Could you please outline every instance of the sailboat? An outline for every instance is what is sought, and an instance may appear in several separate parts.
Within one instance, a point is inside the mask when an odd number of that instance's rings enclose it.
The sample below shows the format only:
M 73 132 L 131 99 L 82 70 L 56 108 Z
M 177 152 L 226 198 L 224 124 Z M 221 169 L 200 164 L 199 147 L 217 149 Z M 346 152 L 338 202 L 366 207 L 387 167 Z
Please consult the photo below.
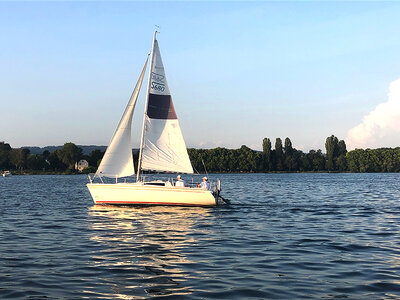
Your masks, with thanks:
M 212 206 L 217 205 L 220 199 L 220 180 L 212 190 L 197 187 L 175 186 L 172 180 L 166 181 L 146 181 L 140 175 L 145 171 L 193 174 L 193 170 L 177 117 L 168 85 L 155 31 L 151 51 L 146 60 L 136 85 L 121 119 L 99 166 L 93 178 L 89 177 L 90 182 L 87 186 L 95 204 L 144 205 Z M 139 155 L 136 182 L 129 183 L 125 182 L 118 182 L 118 178 L 135 175 L 132 151 L 131 132 L 132 118 L 149 59 L 150 65 L 148 76 L 148 81 Z M 102 177 L 114 178 L 116 183 L 105 183 Z M 94 178 L 99 178 L 101 182 L 95 183 Z

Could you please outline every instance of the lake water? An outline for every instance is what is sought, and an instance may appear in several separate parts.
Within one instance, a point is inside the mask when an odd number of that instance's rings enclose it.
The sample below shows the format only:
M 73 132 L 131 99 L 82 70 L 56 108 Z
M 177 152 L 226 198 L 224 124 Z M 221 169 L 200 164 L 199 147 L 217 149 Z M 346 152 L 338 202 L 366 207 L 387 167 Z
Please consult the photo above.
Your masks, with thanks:
M 157 297 L 193 299 L 205 298 L 224 299 L 262 298 L 273 299 L 311 298 L 390 299 L 400 298 L 400 174 L 218 174 L 223 182 L 223 195 L 232 201 L 233 205 L 213 208 L 152 207 L 144 208 L 95 206 L 86 188 L 87 176 L 14 176 L 0 179 L 0 298 L 58 299 L 96 298 L 107 299 L 131 299 Z

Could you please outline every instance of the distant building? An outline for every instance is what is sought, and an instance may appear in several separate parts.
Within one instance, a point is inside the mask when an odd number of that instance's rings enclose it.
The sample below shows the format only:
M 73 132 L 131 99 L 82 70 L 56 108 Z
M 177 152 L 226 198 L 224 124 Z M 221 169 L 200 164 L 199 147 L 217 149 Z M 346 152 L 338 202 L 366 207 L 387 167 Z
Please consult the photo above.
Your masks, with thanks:
M 89 165 L 87 161 L 85 160 L 81 160 L 75 164 L 75 169 L 79 171 L 80 172 L 82 172 L 82 170 L 88 167 L 89 167 Z

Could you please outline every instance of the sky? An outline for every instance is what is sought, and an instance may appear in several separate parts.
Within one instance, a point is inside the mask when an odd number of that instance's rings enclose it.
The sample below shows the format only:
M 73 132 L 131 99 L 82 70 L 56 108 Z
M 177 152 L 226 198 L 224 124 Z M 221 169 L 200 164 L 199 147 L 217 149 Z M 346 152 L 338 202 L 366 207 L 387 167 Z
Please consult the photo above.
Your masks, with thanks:
M 305 151 L 324 148 L 326 138 L 332 134 L 346 141 L 348 149 L 361 148 L 400 147 L 400 2 L 331 2 L 325 1 L 255 2 L 221 1 L 183 2 L 114 2 L 38 2 L 0 2 L 0 139 L 13 147 L 59 145 L 70 142 L 80 145 L 107 145 L 125 108 L 150 48 L 155 25 L 159 26 L 158 40 L 169 86 L 187 147 L 204 148 L 224 147 L 238 148 L 243 144 L 260 151 L 263 138 L 290 138 L 295 148 Z M 133 124 L 133 148 L 139 144 L 145 97 L 145 86 L 139 97 Z

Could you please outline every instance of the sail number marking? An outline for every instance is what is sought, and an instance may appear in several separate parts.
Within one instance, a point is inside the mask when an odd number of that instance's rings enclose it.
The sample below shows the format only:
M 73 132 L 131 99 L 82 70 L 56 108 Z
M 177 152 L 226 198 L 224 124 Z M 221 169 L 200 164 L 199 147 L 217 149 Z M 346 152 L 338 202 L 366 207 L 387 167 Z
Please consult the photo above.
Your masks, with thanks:
M 164 75 L 158 74 L 154 72 L 152 72 L 151 75 L 151 89 L 152 89 L 159 92 L 164 92 L 165 90 L 165 85 L 164 81 L 165 77 Z
M 165 90 L 165 86 L 166 85 L 162 84 L 152 81 L 151 84 L 151 88 L 157 91 L 162 92 Z
M 163 75 L 152 72 L 151 75 L 152 80 L 157 81 L 155 82 L 163 83 L 164 81 L 165 76 Z

